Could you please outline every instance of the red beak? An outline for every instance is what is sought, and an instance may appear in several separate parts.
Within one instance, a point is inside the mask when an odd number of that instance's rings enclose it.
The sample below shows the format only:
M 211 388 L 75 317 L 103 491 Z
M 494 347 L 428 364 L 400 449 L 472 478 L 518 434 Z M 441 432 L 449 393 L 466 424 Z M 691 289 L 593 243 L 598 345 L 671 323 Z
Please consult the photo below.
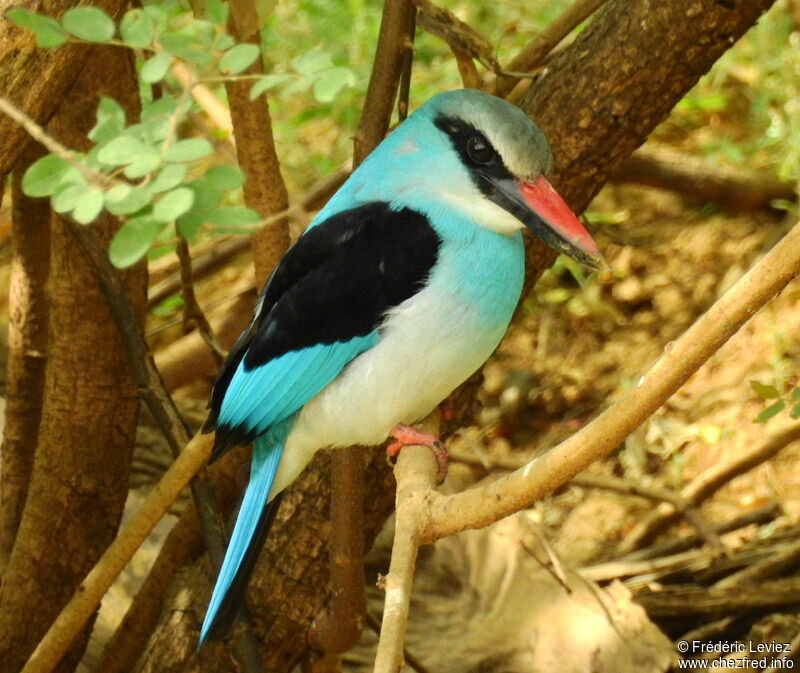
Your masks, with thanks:
M 522 182 L 518 183 L 518 190 L 527 205 L 538 217 L 544 227 L 526 222 L 526 226 L 537 236 L 556 249 L 579 261 L 596 266 L 601 256 L 596 244 L 586 229 L 544 176 L 540 174 L 533 183 Z

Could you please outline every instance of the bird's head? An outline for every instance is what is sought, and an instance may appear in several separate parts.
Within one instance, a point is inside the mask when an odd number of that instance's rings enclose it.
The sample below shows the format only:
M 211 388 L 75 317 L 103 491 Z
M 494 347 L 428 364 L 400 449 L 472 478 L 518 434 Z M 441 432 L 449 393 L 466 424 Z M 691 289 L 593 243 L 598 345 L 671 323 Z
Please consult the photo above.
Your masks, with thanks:
M 419 177 L 419 161 L 427 164 L 423 187 L 416 186 L 414 191 L 464 213 L 480 226 L 508 236 L 524 227 L 550 246 L 578 261 L 595 266 L 600 255 L 593 239 L 548 181 L 547 176 L 553 168 L 553 157 L 544 134 L 522 110 L 503 100 L 475 90 L 463 89 L 438 94 L 425 103 L 388 137 L 390 151 L 397 157 L 403 156 L 407 165 L 414 163 Z

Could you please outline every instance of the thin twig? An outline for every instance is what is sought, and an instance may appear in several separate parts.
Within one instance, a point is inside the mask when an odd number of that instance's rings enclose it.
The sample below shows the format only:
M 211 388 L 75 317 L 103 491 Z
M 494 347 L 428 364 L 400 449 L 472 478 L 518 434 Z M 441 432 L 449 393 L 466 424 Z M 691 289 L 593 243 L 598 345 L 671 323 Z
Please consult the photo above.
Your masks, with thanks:
M 401 666 L 403 655 L 403 646 L 415 565 L 426 506 L 425 499 L 432 492 L 435 485 L 438 468 L 437 462 L 429 448 L 421 446 L 406 446 L 400 451 L 394 472 L 397 485 L 395 531 L 389 572 L 385 579 L 385 599 L 381 631 L 375 659 L 374 673 L 396 673 Z M 424 423 L 425 431 L 438 431 L 438 414 L 431 414 Z
M 404 53 L 399 87 L 398 100 L 398 122 L 402 122 L 408 117 L 410 86 L 413 61 L 413 47 L 415 38 L 416 26 L 416 16 L 417 12 L 416 7 L 412 6 L 410 14 L 408 42 L 409 40 L 409 45 Z
M 403 659 L 406 664 L 418 673 L 430 673 L 427 667 L 422 664 L 417 657 L 410 652 L 406 647 L 403 647 Z M 377 619 L 367 612 L 365 618 L 367 626 L 376 634 L 380 634 L 381 628 L 381 622 Z
M 354 151 L 353 166 L 356 167 L 375 148 L 385 135 L 388 129 L 405 53 L 409 48 L 407 36 L 412 6 L 410 0 L 385 0 L 376 52 L 370 77 L 361 119 L 354 138 Z
M 181 286 L 180 295 L 184 302 L 184 308 L 183 312 L 185 325 L 189 326 L 193 323 L 208 347 L 218 367 L 221 367 L 226 355 L 214 336 L 211 326 L 205 314 L 200 307 L 194 290 L 192 266 L 188 243 L 185 238 L 179 235 L 176 247 L 176 252 L 179 259 L 180 266 Z
M 607 476 L 582 473 L 569 480 L 572 485 L 606 490 L 643 497 L 653 501 L 669 503 L 693 525 L 702 538 L 715 550 L 722 552 L 725 548 L 718 536 L 697 510 L 678 493 L 655 486 L 650 486 L 634 481 Z M 497 459 L 484 456 L 473 457 L 461 453 L 454 449 L 450 449 L 451 460 L 488 468 L 494 467 L 509 470 L 515 470 L 525 465 L 531 459 L 526 457 Z
M 474 80 L 470 77 L 470 84 L 465 79 L 465 85 L 474 88 L 481 88 L 481 81 L 474 64 L 474 59 L 496 74 L 500 71 L 500 66 L 495 56 L 495 47 L 480 33 L 448 10 L 435 5 L 428 0 L 413 0 L 418 12 L 418 22 L 421 29 L 444 40 L 453 52 L 459 63 L 459 71 L 463 68 L 474 72 Z
M 71 150 L 51 136 L 28 115 L 5 98 L 0 95 L 0 110 L 22 127 L 31 137 L 51 152 L 77 169 L 88 183 L 107 188 L 116 182 L 105 174 L 91 170 L 76 158 L 76 153 Z
M 800 562 L 800 540 L 792 545 L 760 561 L 754 563 L 720 580 L 714 584 L 714 588 L 721 589 L 732 589 L 745 584 L 753 584 L 762 580 L 771 578 L 789 570 L 795 570 Z
M 125 296 L 120 279 L 111 266 L 104 249 L 91 228 L 80 226 L 65 218 L 68 228 L 85 253 L 94 269 L 126 349 L 134 376 L 143 398 L 176 457 L 175 465 L 181 460 L 189 443 L 189 433 L 174 403 L 164 387 L 139 329 L 131 306 Z M 86 613 L 86 600 L 79 591 L 52 625 L 25 667 L 26 673 L 34 671 L 46 673 L 54 667 L 91 614 L 91 610 Z M 197 478 L 192 481 L 192 490 L 212 563 L 216 567 L 220 567 L 224 554 L 225 536 L 210 487 L 205 479 Z M 110 569 L 98 570 L 98 566 L 104 562 L 105 554 L 81 586 L 86 586 L 95 570 L 102 582 L 110 577 Z M 172 502 L 157 500 L 153 507 L 164 505 L 164 512 Z M 201 462 L 185 482 L 183 486 L 203 468 Z M 105 561 L 113 568 L 117 567 L 113 561 Z
M 269 226 L 289 217 L 301 223 L 309 212 L 319 209 L 345 181 L 350 174 L 350 170 L 344 168 L 317 181 L 299 201 L 280 212 L 261 221 L 258 226 Z M 196 280 L 207 275 L 247 248 L 250 240 L 242 236 L 215 240 L 202 248 L 202 252 L 193 259 L 193 275 Z M 169 275 L 151 288 L 148 299 L 148 308 L 151 308 L 180 290 L 180 280 L 179 261 L 175 259 L 166 266 L 162 266 L 156 272 L 161 275 Z M 151 268 L 151 277 L 154 273 Z
M 718 463 L 702 473 L 681 490 L 683 500 L 695 507 L 707 499 L 728 482 L 737 477 L 766 462 L 791 443 L 800 439 L 800 423 L 792 423 L 788 428 L 768 438 L 766 442 L 757 448 L 734 459 Z M 647 516 L 632 530 L 619 546 L 620 553 L 631 552 L 651 540 L 675 521 L 679 514 L 672 505 L 662 505 Z M 797 231 L 797 225 L 784 240 Z M 757 266 L 763 264 L 763 260 Z
M 604 4 L 605 0 L 577 0 L 525 46 L 511 61 L 503 70 L 507 73 L 516 72 L 528 73 L 538 66 L 546 55 L 554 48 L 581 23 Z M 487 83 L 487 91 L 503 98 L 511 91 L 519 80 L 518 76 L 501 76 L 491 82 Z

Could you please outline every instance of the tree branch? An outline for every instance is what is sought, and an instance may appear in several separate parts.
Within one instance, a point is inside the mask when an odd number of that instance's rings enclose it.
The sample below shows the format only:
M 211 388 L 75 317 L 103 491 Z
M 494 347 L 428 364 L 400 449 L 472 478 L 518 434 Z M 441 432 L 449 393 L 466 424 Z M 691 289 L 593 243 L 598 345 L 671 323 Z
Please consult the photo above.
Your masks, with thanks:
M 181 286 L 180 295 L 184 302 L 184 321 L 187 327 L 191 329 L 191 322 L 195 325 L 199 333 L 207 345 L 218 367 L 222 365 L 226 354 L 217 341 L 206 316 L 199 305 L 194 289 L 194 282 L 191 257 L 188 243 L 184 237 L 179 234 L 176 246 L 176 250 L 180 265 L 180 274 Z
M 649 143 L 633 153 L 611 177 L 611 181 L 640 184 L 673 191 L 691 198 L 714 203 L 730 213 L 769 207 L 773 200 L 795 201 L 797 197 L 794 184 L 764 173 L 711 164 L 699 158 L 666 147 Z
M 198 434 L 188 443 L 175 461 L 148 495 L 140 507 L 122 528 L 113 542 L 83 581 L 68 604 L 63 609 L 29 659 L 21 673 L 51 673 L 74 639 L 97 608 L 104 595 L 136 551 L 171 505 L 194 476 L 203 466 L 210 455 L 213 444 L 213 436 Z
M 544 455 L 531 461 L 524 467 L 487 485 L 448 497 L 432 493 L 422 540 L 428 542 L 468 529 L 482 527 L 529 505 L 565 482 L 596 460 L 606 455 L 657 409 L 758 310 L 788 283 L 800 269 L 800 224 L 796 226 L 761 259 L 672 345 L 640 381 L 638 386 L 577 433 Z
M 509 63 L 504 69 L 504 72 L 529 73 L 540 64 L 546 55 L 552 51 L 562 40 L 601 6 L 607 0 L 577 0 L 526 45 Z M 508 76 L 499 76 L 494 80 L 487 83 L 487 91 L 501 97 L 507 96 L 519 81 L 520 77 Z
M 408 0 L 385 0 L 376 52 L 371 73 L 360 123 L 355 135 L 353 165 L 354 169 L 373 150 L 384 137 L 388 129 L 405 53 L 410 47 L 408 39 L 408 31 L 411 21 L 412 3 Z

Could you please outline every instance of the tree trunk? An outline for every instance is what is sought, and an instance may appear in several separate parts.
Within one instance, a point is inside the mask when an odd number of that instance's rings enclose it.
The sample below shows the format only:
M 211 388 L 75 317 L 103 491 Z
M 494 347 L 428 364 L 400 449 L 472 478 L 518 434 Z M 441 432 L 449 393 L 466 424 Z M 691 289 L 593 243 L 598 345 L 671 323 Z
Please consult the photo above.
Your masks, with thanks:
M 82 68 L 90 48 L 87 44 L 67 44 L 55 49 L 38 49 L 33 32 L 18 27 L 4 17 L 0 23 L 0 91 L 41 125 L 45 125 L 60 105 Z M 0 147 L 4 148 L 0 156 L 0 175 L 6 175 L 13 167 L 26 144 L 25 132 L 5 115 L 0 115 Z M 17 7 L 39 12 L 52 16 L 59 16 L 68 9 L 79 4 L 76 0 L 0 0 L 0 16 L 5 17 L 5 13 L 8 9 Z M 118 17 L 127 4 L 126 0 L 94 0 L 92 4 L 104 10 L 113 17 Z
M 13 170 L 12 195 L 11 268 L 9 302 L 9 351 L 4 436 L 0 454 L 0 579 L 3 575 L 13 546 L 26 498 L 40 421 L 47 347 L 47 301 L 45 287 L 49 271 L 50 237 L 50 208 L 47 200 L 26 197 L 21 190 L 21 180 L 25 169 L 46 152 L 39 144 L 30 143 Z
M 647 0 L 611 0 L 571 46 L 557 56 L 523 99 L 522 107 L 538 121 L 547 134 L 559 167 L 554 182 L 573 208 L 582 212 L 604 181 L 668 114 L 674 105 L 774 0 L 673 0 L 657 3 Z M 289 671 L 305 650 L 309 621 L 324 604 L 327 573 L 327 521 L 320 511 L 329 498 L 327 492 L 321 492 L 325 460 L 318 457 L 286 494 L 281 510 L 251 583 L 248 598 L 255 625 L 263 639 L 262 652 L 266 671 Z M 206 601 L 197 599 L 197 594 L 209 595 L 211 578 L 203 578 L 207 565 L 187 569 L 173 585 L 165 612 L 138 671 L 233 671 L 222 645 L 207 644 L 199 656 L 193 652 Z M 366 500 L 372 512 L 365 525 L 367 545 L 379 519 L 392 511 L 394 495 L 389 485 L 390 469 L 380 456 L 369 463 L 367 474 L 368 494 Z M 468 424 L 473 416 L 476 376 L 453 396 L 454 418 L 448 425 L 449 431 Z M 554 253 L 535 244 L 529 245 L 528 276 L 530 283 L 553 262 Z
M 138 411 L 138 397 L 122 344 L 89 264 L 62 222 L 54 217 L 51 246 L 49 344 L 39 436 L 28 495 L 16 539 L 0 591 L 0 672 L 17 673 L 56 615 L 114 537 L 125 501 Z M 66 102 L 47 130 L 74 148 L 87 150 L 86 132 L 92 127 L 99 94 L 111 95 L 125 108 L 132 122 L 138 113 L 138 95 L 131 53 L 112 47 L 94 47 Z M 141 318 L 146 299 L 146 270 L 142 264 L 124 274 L 127 291 Z M 108 242 L 118 223 L 105 215 L 93 225 L 103 240 Z M 85 645 L 85 637 L 63 660 L 58 670 L 66 672 L 73 669 Z

